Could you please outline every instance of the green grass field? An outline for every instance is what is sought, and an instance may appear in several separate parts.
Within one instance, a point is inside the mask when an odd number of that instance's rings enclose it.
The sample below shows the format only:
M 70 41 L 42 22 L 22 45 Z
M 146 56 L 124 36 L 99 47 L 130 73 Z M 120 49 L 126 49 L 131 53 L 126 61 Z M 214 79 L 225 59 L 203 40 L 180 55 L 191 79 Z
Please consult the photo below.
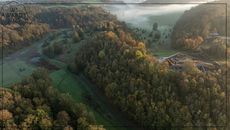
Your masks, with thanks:
M 24 77 L 28 76 L 33 72 L 35 68 L 31 65 L 26 64 L 24 61 L 20 60 L 14 60 L 12 61 L 6 61 L 2 63 L 4 63 L 3 66 L 3 74 L 1 69 L 0 71 L 1 75 L 0 76 L 1 79 L 3 75 L 3 87 L 8 87 L 13 84 L 21 81 Z M 20 69 L 24 69 L 22 68 L 26 69 L 24 71 L 20 71 Z M 2 65 L 0 65 L 0 66 L 2 69 Z
M 79 103 L 80 102 L 86 104 L 88 104 L 87 103 L 82 96 L 83 93 L 93 93 L 89 91 L 88 91 L 86 86 L 80 81 L 78 79 L 74 78 L 72 74 L 62 69 L 54 72 L 50 74 L 50 76 L 52 79 L 54 85 L 59 91 L 70 94 L 75 101 Z M 94 113 L 94 115 L 98 124 L 103 124 L 103 125 L 107 124 L 107 125 L 109 124 L 99 113 L 92 109 L 93 108 L 88 107 L 89 110 Z
M 71 76 L 70 75 L 69 73 L 64 70 L 61 69 L 61 70 L 56 71 L 51 73 L 50 76 L 52 79 L 54 86 L 62 92 L 68 93 L 73 96 L 76 101 L 78 102 L 82 102 L 83 100 L 81 96 L 82 92 L 85 91 L 81 84 Z
M 55 87 L 62 92 L 64 92 L 70 94 L 75 101 L 79 103 L 80 102 L 86 104 L 89 111 L 90 110 L 94 115 L 97 123 L 105 126 L 121 125 L 127 123 L 127 121 L 123 119 L 122 118 L 119 113 L 115 115 L 114 113 L 111 113 L 111 108 L 113 112 L 113 108 L 106 103 L 106 99 L 103 96 L 95 94 L 95 92 L 90 84 L 81 77 L 75 75 L 63 69 L 59 70 L 51 73 L 50 76 Z M 97 103 L 97 109 L 84 99 L 84 94 L 92 95 L 92 100 L 96 105 Z M 107 129 L 112 130 L 127 130 L 124 128 L 114 128 L 110 127 Z M 111 114 L 111 117 L 106 116 Z
M 177 53 L 177 51 L 171 50 L 158 50 L 156 51 L 152 51 L 153 54 L 158 57 L 167 57 L 176 53 Z

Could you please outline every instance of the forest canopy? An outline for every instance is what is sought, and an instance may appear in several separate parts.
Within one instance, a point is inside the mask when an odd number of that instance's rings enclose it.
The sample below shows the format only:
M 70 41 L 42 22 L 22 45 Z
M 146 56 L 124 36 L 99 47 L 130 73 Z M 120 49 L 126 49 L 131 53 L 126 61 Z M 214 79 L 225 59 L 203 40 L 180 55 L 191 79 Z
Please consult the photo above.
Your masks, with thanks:
M 51 80 L 48 75 L 47 70 L 42 69 L 38 69 L 29 77 L 25 79 L 20 83 L 13 85 L 9 89 L 5 88 L 0 88 L 0 124 L 1 128 L 8 130 L 21 130 L 36 129 L 47 130 L 51 129 L 60 130 L 72 130 L 76 129 L 81 130 L 93 130 L 95 127 L 101 130 L 105 129 L 100 125 L 96 125 L 93 114 L 90 112 L 88 112 L 85 105 L 80 103 L 76 103 L 69 94 L 61 93 L 57 90 L 51 85 Z
M 121 110 L 129 115 L 133 119 L 139 123 L 139 125 L 149 129 L 169 129 L 178 126 L 192 126 L 190 128 L 197 126 L 216 126 L 227 123 L 227 116 L 224 107 L 226 105 L 225 90 L 225 81 L 222 76 L 225 74 L 224 70 L 217 72 L 203 73 L 198 70 L 188 63 L 186 71 L 180 73 L 170 70 L 167 64 L 161 64 L 157 62 L 156 58 L 149 54 L 142 42 L 136 40 L 127 32 L 121 29 L 117 29 L 117 31 L 102 32 L 95 34 L 95 36 L 87 40 L 87 44 L 81 48 L 81 51 L 77 53 L 75 62 L 77 73 L 84 73 L 92 82 L 96 84 L 98 88 L 102 89 L 109 99 L 115 104 L 119 106 Z

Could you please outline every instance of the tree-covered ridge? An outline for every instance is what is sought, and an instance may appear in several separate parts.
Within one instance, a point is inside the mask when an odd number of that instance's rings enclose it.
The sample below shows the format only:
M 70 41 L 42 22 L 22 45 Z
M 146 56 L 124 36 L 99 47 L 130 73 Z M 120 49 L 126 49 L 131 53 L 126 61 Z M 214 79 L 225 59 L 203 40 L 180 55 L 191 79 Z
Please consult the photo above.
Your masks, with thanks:
M 59 130 L 72 130 L 76 129 L 85 130 L 91 130 L 96 127 L 102 130 L 105 129 L 101 126 L 95 126 L 95 121 L 92 113 L 88 112 L 84 104 L 80 104 L 76 103 L 72 99 L 68 94 L 58 92 L 51 84 L 51 80 L 48 76 L 46 70 L 40 69 L 35 72 L 29 77 L 20 83 L 13 86 L 10 89 L 0 88 L 0 103 L 1 101 L 0 110 L 0 125 L 2 129 L 11 130 L 48 130 L 52 129 Z
M 4 8 L 2 8 L 2 16 L 0 17 L 1 21 L 0 24 L 1 30 L 0 34 L 2 35 L 3 32 L 3 40 L 2 42 L 2 37 L 0 40 L 1 44 L 3 41 L 3 43 L 0 47 L 4 47 L 6 51 L 7 48 L 17 48 L 21 47 L 26 44 L 29 44 L 32 40 L 36 40 L 40 38 L 49 31 L 49 25 L 45 23 L 39 23 L 34 19 L 33 18 L 35 11 L 32 9 L 36 9 L 34 10 L 41 8 L 38 6 L 29 6 L 17 7 L 20 8 L 24 8 L 16 10 L 19 12 L 14 12 L 13 8 L 15 8 L 14 5 L 9 6 L 11 7 L 6 8 L 7 6 Z M 19 13 L 24 14 L 25 12 L 25 15 L 19 15 Z
M 226 44 L 226 39 L 220 38 L 216 37 L 218 38 L 210 39 L 206 41 L 201 45 L 199 47 L 198 46 L 196 50 L 200 52 L 202 57 L 218 59 L 223 60 L 223 59 L 226 60 L 226 57 L 230 56 L 230 49 L 229 45 Z
M 116 26 L 122 26 L 123 23 L 119 22 L 116 18 L 116 16 L 110 14 L 100 7 L 88 6 L 84 5 L 79 7 L 48 7 L 36 5 L 27 5 L 26 8 L 29 13 L 30 23 L 22 24 L 23 25 L 13 22 L 7 22 L 5 17 L 5 24 L 0 26 L 3 26 L 4 35 L 3 42 L 4 42 L 3 46 L 6 48 L 3 52 L 13 51 L 9 49 L 13 49 L 29 44 L 33 40 L 41 38 L 43 35 L 51 30 L 67 28 L 71 28 L 75 30 L 76 34 L 82 37 L 86 33 L 97 31 L 109 30 L 113 30 Z
M 87 43 L 76 56 L 76 72 L 82 71 L 100 88 L 101 88 L 114 104 L 118 105 L 122 111 L 126 113 L 142 126 L 151 129 L 168 129 L 172 128 L 179 129 L 179 126 L 185 126 L 185 128 L 191 129 L 196 126 L 217 126 L 226 124 L 226 115 L 225 107 L 226 103 L 225 94 L 225 81 L 222 77 L 226 71 L 220 70 L 217 72 L 202 73 L 193 65 L 189 63 L 185 63 L 186 71 L 181 73 L 174 72 L 168 68 L 167 64 L 160 64 L 147 52 L 143 43 L 132 38 L 129 34 L 121 30 L 113 32 L 102 32 L 89 39 Z
M 226 30 L 230 30 L 230 27 L 227 28 L 226 24 L 226 18 L 227 18 L 229 22 L 229 15 L 230 13 L 225 12 L 228 7 L 227 11 L 229 12 L 229 6 L 227 7 L 225 6 L 227 5 L 220 2 L 225 2 L 226 4 L 226 1 L 217 1 L 217 3 L 213 2 L 215 3 L 202 4 L 187 11 L 183 14 L 176 24 L 173 31 L 172 36 L 172 45 L 174 48 L 187 49 L 194 49 L 204 42 L 208 38 L 213 37 L 213 35 L 221 36 L 225 37 L 227 34 L 226 35 Z
M 116 16 L 112 15 L 101 8 L 103 7 L 86 6 L 85 4 L 85 6 L 70 8 L 61 7 L 47 8 L 41 8 L 39 12 L 35 14 L 34 18 L 38 20 L 38 21 L 42 23 L 46 23 L 50 25 L 52 29 L 53 28 L 71 28 L 75 27 L 75 28 L 79 27 L 83 29 L 84 31 L 85 29 L 96 30 L 102 28 L 105 26 L 110 26 L 110 24 L 114 24 L 111 22 L 119 22 L 116 20 Z
M 35 40 L 42 37 L 43 35 L 49 31 L 49 26 L 46 24 L 37 23 L 21 25 L 14 23 L 6 25 L 0 25 L 0 26 L 4 32 L 3 33 L 3 47 L 8 48 L 16 48 L 16 47 L 21 45 L 22 44 L 30 44 L 28 43 L 32 40 Z M 2 43 L 2 38 L 0 41 Z M 2 44 L 1 45 L 2 48 Z

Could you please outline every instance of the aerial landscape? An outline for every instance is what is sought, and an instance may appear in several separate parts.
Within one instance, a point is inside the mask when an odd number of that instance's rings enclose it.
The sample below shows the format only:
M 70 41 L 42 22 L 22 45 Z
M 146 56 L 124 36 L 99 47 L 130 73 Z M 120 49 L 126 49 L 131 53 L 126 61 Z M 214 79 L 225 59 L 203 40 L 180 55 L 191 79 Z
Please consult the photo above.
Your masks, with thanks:
M 230 68 L 228 58 L 230 54 L 230 27 L 229 23 L 230 13 L 230 1 L 226 0 L 20 0 L 16 1 L 0 0 L 1 11 L 0 32 L 1 53 L 0 76 L 1 80 L 0 91 L 0 130 L 7 130 L 229 130 L 230 90 L 229 84 Z

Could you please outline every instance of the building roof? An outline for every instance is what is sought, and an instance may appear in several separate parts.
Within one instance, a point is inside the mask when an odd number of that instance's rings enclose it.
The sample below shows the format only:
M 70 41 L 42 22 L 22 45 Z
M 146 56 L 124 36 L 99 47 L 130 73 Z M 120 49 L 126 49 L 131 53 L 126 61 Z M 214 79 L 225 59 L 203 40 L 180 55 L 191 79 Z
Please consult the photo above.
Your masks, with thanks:
M 175 70 L 180 71 L 183 69 L 183 64 L 189 60 L 190 60 L 195 64 L 197 68 L 204 72 L 207 72 L 208 69 L 212 69 L 215 68 L 213 64 L 197 60 L 195 58 L 185 54 L 179 52 L 177 53 L 172 55 L 168 57 L 163 57 L 159 59 L 159 61 L 160 63 L 165 62 L 167 62 L 171 68 Z
M 219 36 L 219 33 L 215 32 L 208 34 L 211 36 Z

